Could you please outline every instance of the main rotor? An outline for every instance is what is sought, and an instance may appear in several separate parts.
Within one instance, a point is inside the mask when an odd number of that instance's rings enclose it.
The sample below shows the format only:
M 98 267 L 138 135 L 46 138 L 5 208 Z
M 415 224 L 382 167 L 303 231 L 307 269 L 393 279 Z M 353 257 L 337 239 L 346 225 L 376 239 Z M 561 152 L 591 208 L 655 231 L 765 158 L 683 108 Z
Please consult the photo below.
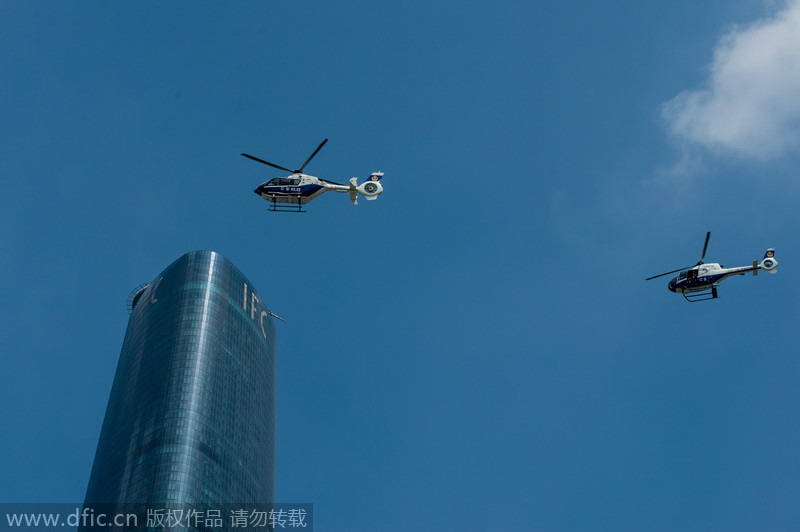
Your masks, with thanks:
M 272 163 L 251 155 L 244 153 L 240 154 L 243 156 L 269 166 L 277 169 L 289 172 L 293 174 L 302 174 L 304 169 L 308 164 L 316 155 L 328 141 L 328 138 L 325 138 L 316 149 L 306 160 L 299 169 L 294 170 Z
M 704 264 L 704 260 L 706 253 L 711 233 L 707 232 L 702 252 L 700 259 L 696 264 L 667 272 L 654 276 L 648 278 L 645 280 L 650 280 L 667 275 L 681 271 L 696 267 Z

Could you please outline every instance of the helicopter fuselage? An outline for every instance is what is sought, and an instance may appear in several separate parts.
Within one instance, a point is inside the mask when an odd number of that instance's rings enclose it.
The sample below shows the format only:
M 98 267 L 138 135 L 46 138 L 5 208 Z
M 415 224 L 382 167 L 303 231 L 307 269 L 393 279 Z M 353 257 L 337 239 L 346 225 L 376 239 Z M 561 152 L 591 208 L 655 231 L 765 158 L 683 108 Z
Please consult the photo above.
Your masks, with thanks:
M 335 190 L 340 187 L 344 189 L 339 192 L 347 192 L 350 187 L 328 183 L 314 176 L 300 173 L 296 173 L 287 177 L 275 178 L 259 185 L 253 192 L 269 201 L 280 203 L 303 204 L 307 203 L 318 197 L 328 190 Z
M 384 172 L 373 172 L 368 179 L 359 185 L 356 176 L 350 179 L 349 186 L 301 173 L 295 173 L 286 177 L 274 178 L 258 186 L 253 192 L 274 204 L 280 203 L 297 205 L 299 208 L 328 191 L 343 193 L 349 193 L 352 202 L 357 205 L 357 195 L 362 195 L 368 200 L 374 200 L 382 193 L 383 189 L 380 182 Z
M 758 265 L 729 268 L 724 268 L 721 264 L 715 263 L 706 263 L 681 272 L 668 283 L 668 289 L 672 292 L 687 294 L 691 293 L 704 291 L 716 286 L 726 278 L 736 275 L 743 275 L 748 272 L 755 271 L 761 268 Z

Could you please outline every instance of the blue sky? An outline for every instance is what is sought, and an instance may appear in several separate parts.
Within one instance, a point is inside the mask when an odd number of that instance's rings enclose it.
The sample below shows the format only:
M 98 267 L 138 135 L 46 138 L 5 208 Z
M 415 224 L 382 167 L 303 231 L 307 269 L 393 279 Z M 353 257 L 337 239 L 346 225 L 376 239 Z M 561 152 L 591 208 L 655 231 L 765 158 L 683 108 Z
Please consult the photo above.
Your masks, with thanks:
M 282 501 L 313 502 L 319 530 L 704 530 L 786 530 L 797 528 L 800 473 L 797 378 L 797 263 L 800 34 L 799 2 L 505 2 L 378 3 L 357 1 L 342 5 L 321 2 L 157 3 L 0 3 L 0 215 L 4 304 L 0 316 L 0 472 L 0 501 L 82 501 L 127 320 L 126 295 L 188 250 L 213 248 L 234 261 L 287 324 L 278 326 L 277 497 Z M 301 215 L 273 214 L 251 189 L 279 173 L 238 156 L 243 151 L 289 167 L 301 163 L 324 137 L 332 139 L 306 170 L 337 182 L 382 169 L 385 194 L 353 208 L 345 196 L 326 194 Z M 717 301 L 693 305 L 666 290 L 667 278 L 644 283 L 646 277 L 697 261 L 706 231 L 712 231 L 707 260 L 743 266 L 775 246 L 780 274 L 727 280 Z

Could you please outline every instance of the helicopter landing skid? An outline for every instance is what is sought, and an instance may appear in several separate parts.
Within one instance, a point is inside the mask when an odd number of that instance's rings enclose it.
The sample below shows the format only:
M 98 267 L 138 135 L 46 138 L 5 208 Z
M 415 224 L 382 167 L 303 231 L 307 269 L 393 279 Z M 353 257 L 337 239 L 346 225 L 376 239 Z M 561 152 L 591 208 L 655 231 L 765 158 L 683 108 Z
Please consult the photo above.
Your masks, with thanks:
M 718 295 L 716 287 L 712 287 L 711 289 L 706 291 L 687 294 L 683 294 L 685 299 L 690 302 L 696 302 L 714 299 L 718 298 Z
M 303 203 L 291 204 L 279 203 L 273 200 L 272 203 L 268 209 L 269 211 L 276 212 L 300 212 L 304 213 L 309 211 L 303 210 Z

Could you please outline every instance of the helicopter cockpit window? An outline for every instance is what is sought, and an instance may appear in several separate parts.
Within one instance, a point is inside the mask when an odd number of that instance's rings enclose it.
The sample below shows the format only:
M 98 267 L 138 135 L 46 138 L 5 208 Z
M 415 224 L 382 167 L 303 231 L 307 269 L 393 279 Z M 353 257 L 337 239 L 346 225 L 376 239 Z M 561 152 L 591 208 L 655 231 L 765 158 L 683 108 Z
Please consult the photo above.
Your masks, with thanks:
M 300 181 L 298 178 L 274 178 L 267 183 L 267 186 L 294 186 L 299 185 Z
M 682 280 L 686 278 L 687 276 L 687 272 L 683 271 L 685 272 L 681 272 L 678 276 L 678 280 Z

